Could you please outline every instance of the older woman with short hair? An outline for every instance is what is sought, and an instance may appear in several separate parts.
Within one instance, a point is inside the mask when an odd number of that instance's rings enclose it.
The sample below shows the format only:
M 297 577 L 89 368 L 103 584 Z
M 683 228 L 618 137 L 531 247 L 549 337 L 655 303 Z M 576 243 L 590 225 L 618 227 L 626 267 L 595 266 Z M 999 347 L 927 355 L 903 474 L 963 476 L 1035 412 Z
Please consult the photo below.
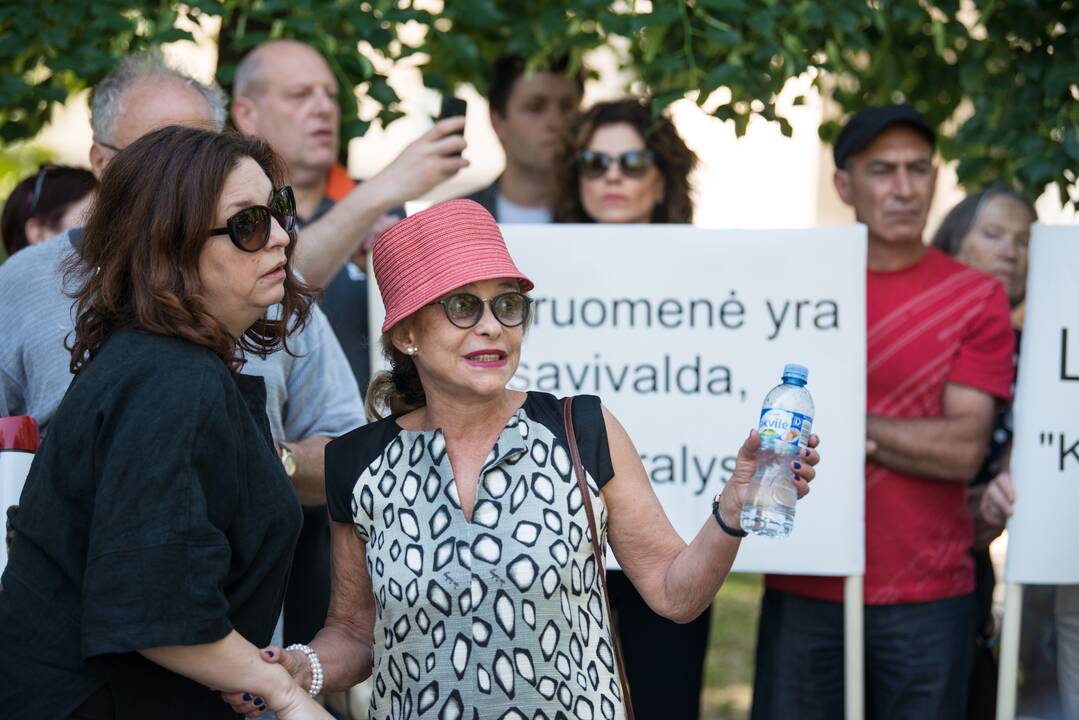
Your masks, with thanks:
M 374 378 L 368 397 L 392 413 L 331 442 L 327 450 L 327 495 L 333 523 L 333 594 L 327 626 L 311 643 L 311 651 L 263 658 L 284 663 L 306 688 L 319 667 L 325 688 L 345 688 L 373 673 L 371 718 L 418 717 L 491 718 L 626 717 L 624 681 L 610 622 L 601 551 L 608 541 L 624 570 L 655 610 L 680 623 L 693 619 L 710 603 L 733 563 L 741 535 L 739 517 L 759 441 L 755 431 L 743 442 L 732 478 L 711 509 L 702 505 L 703 527 L 689 546 L 678 536 L 662 510 L 630 437 L 597 397 L 579 396 L 570 405 L 548 393 L 511 391 L 507 386 L 518 366 L 533 284 L 512 262 L 494 219 L 475 202 L 459 200 L 436 205 L 393 226 L 376 243 L 372 261 L 386 309 L 383 340 L 392 370 Z M 819 455 L 808 449 L 791 472 L 800 495 L 807 493 Z M 234 695 L 229 697 L 243 713 L 257 710 Z
M 239 374 L 245 353 L 263 354 L 287 347 L 287 335 L 306 319 L 311 293 L 291 272 L 295 208 L 279 162 L 267 145 L 233 136 L 171 126 L 146 135 L 123 150 L 109 163 L 70 273 L 78 282 L 71 364 L 75 376 L 34 459 L 13 524 L 14 538 L 0 596 L 0 699 L 6 719 L 234 718 L 212 689 L 251 689 L 256 706 L 273 705 L 282 720 L 329 717 L 283 670 L 258 662 L 258 648 L 270 640 L 281 609 L 291 556 L 301 522 L 299 502 L 273 448 L 265 412 L 263 379 Z

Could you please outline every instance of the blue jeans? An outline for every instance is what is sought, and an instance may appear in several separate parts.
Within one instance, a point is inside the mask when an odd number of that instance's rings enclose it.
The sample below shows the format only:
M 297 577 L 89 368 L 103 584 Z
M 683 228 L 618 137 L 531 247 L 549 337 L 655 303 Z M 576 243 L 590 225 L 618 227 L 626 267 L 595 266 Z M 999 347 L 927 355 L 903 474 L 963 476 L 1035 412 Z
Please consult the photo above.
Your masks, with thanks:
M 866 716 L 871 720 L 929 720 L 964 717 L 974 645 L 973 595 L 969 595 L 940 601 L 865 607 Z M 776 720 L 796 717 L 800 720 L 841 720 L 844 716 L 844 690 L 843 605 L 766 589 L 760 616 L 751 720 Z

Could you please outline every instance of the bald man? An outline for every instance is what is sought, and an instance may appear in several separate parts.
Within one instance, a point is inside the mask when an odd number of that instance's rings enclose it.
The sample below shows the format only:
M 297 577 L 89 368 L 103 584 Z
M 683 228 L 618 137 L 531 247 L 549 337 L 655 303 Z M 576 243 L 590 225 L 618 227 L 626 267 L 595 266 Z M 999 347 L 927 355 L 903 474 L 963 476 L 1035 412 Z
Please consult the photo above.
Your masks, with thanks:
M 325 288 L 321 304 L 343 349 L 362 393 L 366 388 L 370 375 L 366 249 L 378 234 L 404 214 L 403 203 L 420 196 L 468 163 L 456 155 L 464 146 L 461 117 L 444 121 L 406 148 L 396 160 L 376 176 L 358 186 L 339 162 L 340 136 L 339 84 L 323 57 L 310 46 L 291 40 L 276 40 L 258 46 L 242 59 L 236 71 L 232 117 L 242 133 L 266 140 L 284 160 L 296 198 L 301 230 L 296 265 L 309 283 Z
M 346 169 L 338 165 L 340 114 L 337 98 L 339 85 L 323 57 L 311 47 L 293 40 L 277 40 L 260 45 L 245 56 L 237 68 L 233 91 L 232 117 L 237 128 L 245 134 L 266 140 L 285 161 L 303 225 L 296 253 L 297 266 L 308 283 L 324 288 L 345 263 L 364 249 L 363 242 L 391 210 L 421 196 L 469 164 L 459 156 L 465 146 L 463 138 L 464 118 L 442 120 L 403 150 L 384 170 L 360 185 L 349 179 Z

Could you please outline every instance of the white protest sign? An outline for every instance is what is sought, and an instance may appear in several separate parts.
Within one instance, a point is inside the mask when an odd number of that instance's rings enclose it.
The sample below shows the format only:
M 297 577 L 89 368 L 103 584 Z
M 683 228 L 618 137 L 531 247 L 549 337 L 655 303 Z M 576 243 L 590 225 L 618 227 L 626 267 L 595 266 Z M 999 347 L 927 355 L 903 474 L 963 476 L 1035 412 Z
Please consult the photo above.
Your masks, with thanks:
M 596 394 L 626 427 L 673 525 L 688 542 L 710 518 L 711 500 L 729 476 L 741 441 L 757 423 L 762 398 L 779 380 L 784 363 L 796 362 L 809 367 L 808 387 L 817 403 L 814 430 L 822 436 L 824 457 L 810 496 L 798 505 L 792 536 L 781 540 L 747 537 L 738 555 L 735 570 L 843 576 L 864 573 L 865 317 L 866 244 L 863 226 L 789 230 L 708 230 L 676 225 L 502 225 L 514 261 L 535 283 L 532 325 L 524 341 L 520 368 L 510 387 L 563 395 Z M 384 312 L 374 296 L 371 328 L 377 333 Z
M 1079 523 L 1075 522 L 1079 508 L 1079 226 L 1057 226 L 1035 225 L 1032 231 L 1024 324 L 1014 407 L 1014 435 L 1011 467 L 1016 491 L 1015 512 L 1008 525 L 1007 581 L 1028 584 L 1079 584 Z
M 0 449 L 0 529 L 6 526 L 8 508 L 19 503 L 20 496 L 34 456 L 32 452 L 10 449 Z M 0 541 L 0 572 L 6 567 L 7 555 L 6 542 Z

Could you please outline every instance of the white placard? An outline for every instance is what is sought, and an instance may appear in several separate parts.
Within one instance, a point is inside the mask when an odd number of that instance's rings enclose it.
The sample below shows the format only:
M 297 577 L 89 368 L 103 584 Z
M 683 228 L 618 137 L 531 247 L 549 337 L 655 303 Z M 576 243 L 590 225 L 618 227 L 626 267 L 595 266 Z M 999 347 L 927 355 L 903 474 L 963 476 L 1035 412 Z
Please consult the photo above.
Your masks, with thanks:
M 799 504 L 793 534 L 783 541 L 751 537 L 742 543 L 735 570 L 844 576 L 864 573 L 865 315 L 866 240 L 864 226 L 850 226 L 795 230 L 709 230 L 669 225 L 503 225 L 502 229 L 517 265 L 535 282 L 533 322 L 523 346 L 521 366 L 510 387 L 544 390 L 557 395 L 596 394 L 621 421 L 638 448 L 657 493 L 675 527 L 688 542 L 710 518 L 711 497 L 722 489 L 743 438 L 757 422 L 763 397 L 779 380 L 784 363 L 797 362 L 810 367 L 808 387 L 817 403 L 814 430 L 822 436 L 824 457 L 810 497 Z M 384 314 L 377 297 L 372 297 L 372 329 L 376 334 Z
M 1024 325 L 1014 408 L 1015 432 L 1011 467 L 1016 490 L 1015 512 L 1008 525 L 1007 582 L 1037 584 L 1079 584 L 1079 523 L 1075 522 L 1079 507 L 1079 226 L 1035 225 L 1032 230 Z
M 6 528 L 7 511 L 10 506 L 18 504 L 24 484 L 35 454 L 26 451 L 5 449 L 0 451 L 0 529 Z M 6 542 L 0 540 L 0 573 L 6 567 L 7 555 Z

